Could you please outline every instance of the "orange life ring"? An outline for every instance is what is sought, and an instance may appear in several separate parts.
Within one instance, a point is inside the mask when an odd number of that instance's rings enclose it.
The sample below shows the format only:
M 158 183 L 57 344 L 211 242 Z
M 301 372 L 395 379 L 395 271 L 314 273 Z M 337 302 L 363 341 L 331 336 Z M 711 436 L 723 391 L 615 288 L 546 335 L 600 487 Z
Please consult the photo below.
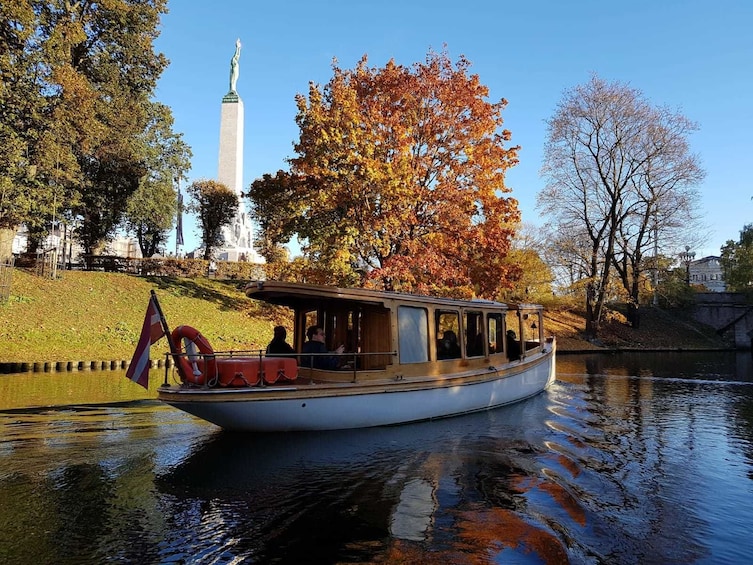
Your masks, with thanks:
M 174 329 L 172 333 L 172 339 L 179 355 L 177 359 L 178 369 L 183 381 L 199 385 L 206 385 L 208 378 L 216 377 L 216 363 L 213 350 L 207 339 L 197 330 L 191 326 L 181 325 Z M 187 355 L 181 355 L 184 340 Z M 197 349 L 200 355 L 195 354 Z

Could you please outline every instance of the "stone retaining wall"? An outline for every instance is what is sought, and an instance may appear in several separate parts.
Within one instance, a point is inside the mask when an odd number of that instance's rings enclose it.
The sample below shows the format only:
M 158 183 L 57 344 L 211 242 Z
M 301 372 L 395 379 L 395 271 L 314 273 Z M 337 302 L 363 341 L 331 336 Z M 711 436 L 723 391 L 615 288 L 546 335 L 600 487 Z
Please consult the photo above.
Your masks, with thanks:
M 697 293 L 696 298 L 696 304 L 693 311 L 693 317 L 696 321 L 715 328 L 718 333 L 734 339 L 735 347 L 739 349 L 751 349 L 753 341 L 753 306 L 747 303 L 743 294 L 737 293 Z

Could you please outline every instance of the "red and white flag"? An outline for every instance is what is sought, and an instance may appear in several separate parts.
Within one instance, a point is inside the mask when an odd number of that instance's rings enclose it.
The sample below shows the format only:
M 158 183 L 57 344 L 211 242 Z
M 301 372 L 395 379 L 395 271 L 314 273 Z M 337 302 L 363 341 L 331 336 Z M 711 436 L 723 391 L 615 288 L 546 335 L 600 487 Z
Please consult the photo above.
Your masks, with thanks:
M 154 301 L 154 297 L 150 297 L 149 302 L 140 337 L 137 346 L 130 364 L 127 370 L 126 375 L 129 379 L 148 389 L 149 362 L 150 346 L 160 339 L 165 334 L 161 323 L 160 316 Z

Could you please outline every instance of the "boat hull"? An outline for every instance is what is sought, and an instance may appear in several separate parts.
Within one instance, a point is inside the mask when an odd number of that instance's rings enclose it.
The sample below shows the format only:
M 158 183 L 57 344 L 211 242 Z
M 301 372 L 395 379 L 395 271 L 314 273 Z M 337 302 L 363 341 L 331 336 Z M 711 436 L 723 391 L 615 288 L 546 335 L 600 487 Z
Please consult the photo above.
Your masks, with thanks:
M 375 384 L 321 385 L 274 387 L 240 390 L 160 389 L 159 398 L 174 407 L 228 430 L 269 432 L 348 429 L 392 425 L 447 417 L 495 408 L 526 399 L 545 390 L 555 378 L 555 355 L 552 349 L 520 363 L 501 368 L 488 367 L 481 371 L 446 378 Z

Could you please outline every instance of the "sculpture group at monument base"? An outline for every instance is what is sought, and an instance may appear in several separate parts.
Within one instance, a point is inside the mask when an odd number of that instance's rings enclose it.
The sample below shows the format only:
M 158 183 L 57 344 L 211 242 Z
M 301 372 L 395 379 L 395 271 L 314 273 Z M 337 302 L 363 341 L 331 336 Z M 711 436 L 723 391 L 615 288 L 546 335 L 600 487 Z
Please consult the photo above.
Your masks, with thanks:
M 221 261 L 240 262 L 248 262 L 258 264 L 265 264 L 265 259 L 258 254 L 257 251 L 252 248 L 233 247 L 235 248 L 222 248 L 217 250 L 215 254 L 216 258 Z
M 212 254 L 212 261 L 239 262 L 245 262 L 257 264 L 265 264 L 266 260 L 253 248 L 235 247 L 222 247 L 215 248 Z M 194 250 L 186 253 L 182 256 L 189 259 L 194 258 L 201 259 L 204 255 L 204 248 L 198 248 Z

